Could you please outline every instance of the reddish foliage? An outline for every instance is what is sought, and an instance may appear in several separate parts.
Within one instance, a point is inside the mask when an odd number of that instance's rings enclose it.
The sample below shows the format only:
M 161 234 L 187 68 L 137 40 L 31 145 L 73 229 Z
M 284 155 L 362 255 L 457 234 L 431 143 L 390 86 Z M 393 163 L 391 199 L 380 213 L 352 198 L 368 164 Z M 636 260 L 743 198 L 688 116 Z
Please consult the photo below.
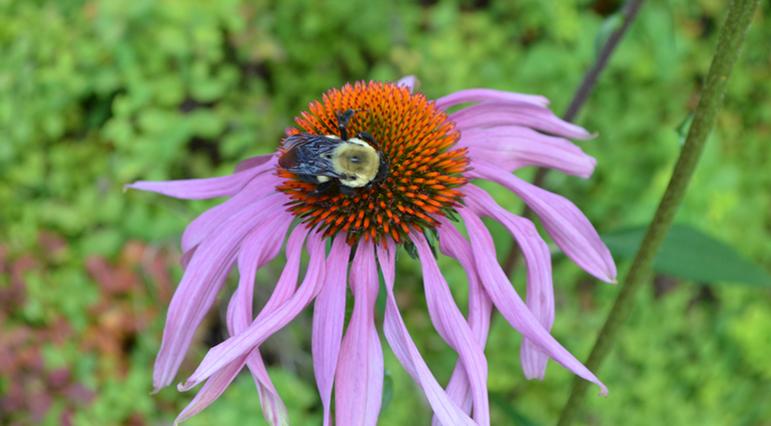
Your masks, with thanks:
M 52 345 L 76 344 L 78 352 L 97 360 L 97 379 L 102 380 L 126 373 L 134 343 L 138 334 L 146 331 L 170 297 L 173 289 L 168 267 L 175 261 L 167 253 L 138 242 L 128 242 L 114 262 L 99 256 L 88 257 L 84 268 L 101 290 L 98 301 L 92 304 L 85 313 L 87 325 L 82 332 L 74 332 L 66 318 L 55 315 L 46 324 L 28 324 L 20 313 L 27 299 L 26 276 L 31 272 L 46 274 L 66 260 L 67 245 L 65 240 L 49 232 L 39 234 L 37 250 L 12 257 L 5 246 L 0 245 L 0 279 L 0 295 L 0 379 L 0 424 L 36 424 L 42 421 L 56 400 L 62 408 L 58 422 L 63 425 L 72 424 L 74 413 L 93 399 L 95 393 L 78 382 L 72 373 L 72 366 L 53 368 L 46 366 L 42 354 L 42 348 Z M 124 420 L 124 424 L 133 425 L 144 424 L 139 416 L 133 416 Z

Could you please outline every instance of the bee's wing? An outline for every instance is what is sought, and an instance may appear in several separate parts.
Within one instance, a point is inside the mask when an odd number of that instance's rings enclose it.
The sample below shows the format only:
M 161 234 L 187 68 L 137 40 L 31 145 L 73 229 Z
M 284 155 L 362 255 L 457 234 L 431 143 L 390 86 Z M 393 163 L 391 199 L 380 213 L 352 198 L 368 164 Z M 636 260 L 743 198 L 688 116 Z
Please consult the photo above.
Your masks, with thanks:
M 289 171 L 294 173 L 306 175 L 320 175 L 332 177 L 340 177 L 334 172 L 330 161 L 325 154 L 328 154 L 335 149 L 339 141 L 325 136 L 308 134 L 304 133 L 290 136 L 285 139 L 284 144 L 285 151 L 279 159 L 279 165 Z

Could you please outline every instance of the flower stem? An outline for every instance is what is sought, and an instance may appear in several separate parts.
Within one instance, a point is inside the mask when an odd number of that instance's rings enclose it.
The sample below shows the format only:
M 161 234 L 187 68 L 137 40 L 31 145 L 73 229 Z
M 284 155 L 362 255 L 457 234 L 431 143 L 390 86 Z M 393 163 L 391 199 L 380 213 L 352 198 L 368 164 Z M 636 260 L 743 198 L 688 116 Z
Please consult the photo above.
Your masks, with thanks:
M 718 44 L 706 79 L 701 98 L 695 112 L 693 121 L 666 190 L 621 288 L 592 349 L 586 365 L 591 370 L 596 372 L 602 362 L 609 352 L 624 321 L 630 313 L 634 295 L 643 283 L 650 270 L 655 254 L 663 241 L 673 221 L 675 214 L 685 195 L 687 187 L 704 147 L 707 137 L 713 126 L 718 111 L 721 107 L 727 82 L 758 4 L 760 0 L 734 0 L 731 4 L 725 21 L 718 36 Z M 582 396 L 586 389 L 588 382 L 575 378 L 568 401 L 562 411 L 558 425 L 565 426 L 572 422 L 583 400 Z
M 566 121 L 573 121 L 580 110 L 589 97 L 599 76 L 606 66 L 612 54 L 635 18 L 644 0 L 628 0 L 622 9 L 623 19 L 621 25 L 612 32 L 605 42 L 597 56 L 594 64 L 585 74 L 579 86 L 576 91 L 570 104 L 563 116 Z M 508 276 L 512 275 L 518 261 L 519 253 L 516 242 L 512 242 L 507 256 L 503 263 L 503 269 Z M 548 169 L 544 168 L 538 168 L 532 183 L 540 188 L 544 184 Z M 533 212 L 526 206 L 521 215 L 532 220 Z

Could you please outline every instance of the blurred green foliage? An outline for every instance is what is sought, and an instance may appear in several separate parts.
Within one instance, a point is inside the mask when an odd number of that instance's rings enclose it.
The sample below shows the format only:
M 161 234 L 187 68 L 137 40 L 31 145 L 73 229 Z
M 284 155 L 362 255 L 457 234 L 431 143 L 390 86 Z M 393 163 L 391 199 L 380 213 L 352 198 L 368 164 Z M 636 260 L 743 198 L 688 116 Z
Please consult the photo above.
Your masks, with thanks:
M 179 202 L 148 194 L 122 192 L 122 185 L 137 179 L 201 177 L 228 173 L 240 158 L 272 151 L 291 118 L 322 91 L 356 79 L 392 79 L 415 73 L 429 97 L 468 87 L 488 87 L 547 95 L 560 113 L 596 52 L 597 36 L 620 4 L 614 0 L 381 2 L 353 1 L 181 0 L 0 0 L 0 299 L 0 373 L 0 423 L 152 424 L 169 422 L 190 398 L 171 389 L 149 396 L 152 359 L 160 341 L 163 306 L 179 270 L 175 265 L 176 239 L 187 222 L 212 202 Z M 588 424 L 756 425 L 771 419 L 771 370 L 766 355 L 771 352 L 771 293 L 740 286 L 702 287 L 660 276 L 640 298 L 615 354 L 599 374 L 611 390 L 609 398 L 591 397 L 583 419 Z M 599 160 L 595 176 L 585 181 L 552 173 L 547 185 L 575 200 L 602 232 L 644 223 L 651 217 L 679 148 L 678 128 L 694 107 L 726 5 L 716 0 L 647 2 L 577 121 L 599 135 L 582 146 Z M 679 219 L 729 244 L 767 269 L 771 266 L 769 239 L 771 131 L 770 26 L 768 8 L 758 14 L 729 86 L 726 102 Z M 518 365 L 519 336 L 497 318 L 487 347 L 494 424 L 540 424 L 554 422 L 572 377 L 560 367 L 551 367 L 544 382 L 525 382 Z M 595 284 L 562 257 L 554 258 L 558 308 L 555 336 L 581 358 L 586 353 L 617 289 Z M 296 424 L 318 424 L 320 408 L 310 371 L 306 316 L 266 345 L 273 376 Z M 440 380 L 447 380 L 455 359 L 428 322 L 415 262 L 400 264 L 399 297 L 407 324 Z M 394 392 L 382 415 L 382 425 L 428 423 L 429 411 L 410 380 L 388 353 L 387 366 Z M 245 377 L 191 424 L 263 424 L 251 382 Z M 191 358 L 188 373 L 207 345 L 222 338 L 215 311 Z M 441 263 L 459 299 L 464 300 L 464 273 L 445 258 Z M 519 202 L 490 186 L 505 207 L 519 209 Z M 33 408 L 9 405 L 20 398 L 38 402 Z M 496 241 L 502 253 L 509 239 Z M 268 282 L 275 267 L 260 278 Z

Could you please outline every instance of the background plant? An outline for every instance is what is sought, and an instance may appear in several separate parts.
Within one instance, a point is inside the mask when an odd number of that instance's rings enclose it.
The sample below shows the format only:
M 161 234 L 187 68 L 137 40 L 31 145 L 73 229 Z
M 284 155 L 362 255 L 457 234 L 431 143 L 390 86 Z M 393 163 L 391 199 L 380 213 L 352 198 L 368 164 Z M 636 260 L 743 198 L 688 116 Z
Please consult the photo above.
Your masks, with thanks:
M 146 424 L 170 421 L 188 398 L 170 389 L 150 397 L 150 366 L 158 344 L 164 301 L 178 276 L 176 239 L 185 223 L 208 204 L 175 202 L 137 193 L 122 193 L 122 185 L 136 179 L 199 177 L 227 173 L 240 158 L 272 150 L 294 114 L 325 89 L 353 79 L 395 79 L 405 74 L 418 74 L 429 97 L 466 87 L 485 86 L 547 95 L 558 112 L 563 110 L 619 6 L 619 1 L 468 1 L 414 2 L 218 1 L 0 0 L 0 281 L 0 423 Z M 672 239 L 647 290 L 643 291 L 613 358 L 603 368 L 602 377 L 612 391 L 608 399 L 590 397 L 583 422 L 595 424 L 763 424 L 771 415 L 766 403 L 771 385 L 771 320 L 769 283 L 771 174 L 768 170 L 771 96 L 768 7 L 759 12 L 728 87 L 727 100 L 677 221 L 700 237 Z M 648 221 L 665 186 L 682 141 L 682 128 L 694 106 L 715 44 L 716 29 L 725 11 L 725 2 L 673 0 L 646 4 L 576 121 L 599 134 L 583 147 L 599 159 L 596 174 L 587 182 L 552 173 L 546 183 L 576 201 L 605 235 L 619 261 L 634 251 L 636 226 Z M 545 382 L 525 382 L 518 369 L 518 338 L 495 320 L 488 349 L 494 425 L 553 423 L 569 389 L 570 375 L 558 368 L 549 368 Z M 554 334 L 579 355 L 586 353 L 617 289 L 598 285 L 557 255 L 555 264 L 558 310 Z M 301 321 L 270 341 L 266 353 L 294 424 L 316 424 L 320 408 L 311 378 L 307 331 Z M 415 263 L 402 262 L 398 296 L 408 325 L 440 379 L 448 377 L 454 361 L 425 318 Z M 391 357 L 382 421 L 385 425 L 428 419 L 429 413 L 412 384 Z M 251 380 L 243 380 L 191 424 L 261 424 Z M 712 255 L 704 235 L 725 242 L 738 260 L 698 264 L 689 254 Z M 212 312 L 198 350 L 222 337 L 218 312 Z M 13 397 L 21 392 L 50 402 L 18 409 Z M 455 268 L 448 277 L 462 299 L 463 272 Z M 259 278 L 267 286 L 272 281 L 270 269 Z M 518 212 L 522 205 L 510 199 L 506 206 Z M 32 345 L 40 350 L 20 360 Z

